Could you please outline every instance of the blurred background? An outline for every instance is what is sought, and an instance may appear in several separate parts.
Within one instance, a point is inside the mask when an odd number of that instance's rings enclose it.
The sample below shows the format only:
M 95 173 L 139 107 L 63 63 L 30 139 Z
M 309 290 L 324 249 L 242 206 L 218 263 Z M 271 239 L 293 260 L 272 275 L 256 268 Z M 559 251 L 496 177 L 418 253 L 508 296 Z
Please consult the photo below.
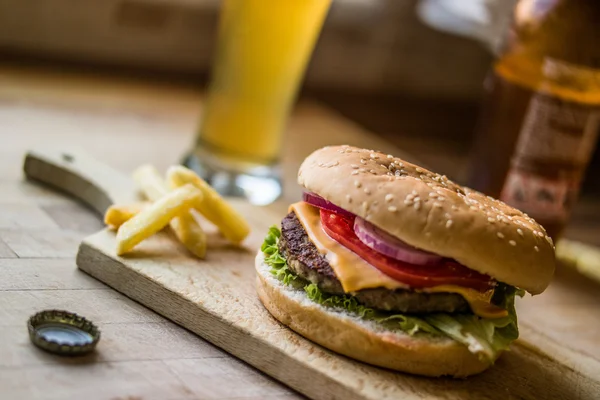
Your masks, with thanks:
M 483 83 L 510 17 L 515 0 L 468 0 L 334 0 L 310 64 L 301 95 L 318 99 L 364 127 L 416 155 L 427 164 L 458 180 L 464 178 L 467 156 L 479 110 Z M 214 49 L 220 0 L 1 0 L 0 5 L 0 52 L 4 64 L 13 68 L 42 68 L 66 71 L 74 69 L 96 74 L 121 75 L 201 87 L 207 82 Z M 600 172 L 600 160 L 596 150 L 586 176 L 582 196 L 597 195 L 600 189 L 590 178 Z

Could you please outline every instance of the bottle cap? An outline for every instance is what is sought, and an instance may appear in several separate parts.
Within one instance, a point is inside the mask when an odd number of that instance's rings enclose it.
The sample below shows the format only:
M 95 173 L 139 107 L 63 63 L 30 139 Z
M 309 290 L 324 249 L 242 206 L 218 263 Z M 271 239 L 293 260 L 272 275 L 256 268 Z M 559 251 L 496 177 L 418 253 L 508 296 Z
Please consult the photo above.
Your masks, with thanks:
M 60 310 L 46 310 L 38 313 L 29 318 L 28 325 L 29 335 L 32 342 L 38 347 L 44 350 L 58 355 L 73 356 L 86 354 L 93 351 L 100 338 L 100 332 L 96 326 L 90 321 L 76 314 Z

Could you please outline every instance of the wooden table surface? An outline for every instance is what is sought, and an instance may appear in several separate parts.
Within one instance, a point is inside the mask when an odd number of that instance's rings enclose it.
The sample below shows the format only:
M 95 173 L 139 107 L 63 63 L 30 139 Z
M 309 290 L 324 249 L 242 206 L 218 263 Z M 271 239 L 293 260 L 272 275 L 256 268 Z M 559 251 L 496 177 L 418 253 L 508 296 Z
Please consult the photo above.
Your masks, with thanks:
M 24 181 L 20 170 L 26 149 L 42 145 L 78 147 L 118 169 L 128 172 L 142 163 L 150 162 L 162 169 L 181 160 L 193 139 L 194 128 L 200 115 L 202 98 L 200 88 L 16 68 L 0 67 L 0 307 L 0 399 L 198 399 L 292 399 L 300 396 L 219 349 L 116 292 L 76 269 L 74 257 L 81 239 L 103 227 L 98 216 L 79 204 L 55 192 Z M 299 162 L 312 150 L 326 144 L 345 143 L 401 153 L 355 124 L 316 102 L 302 100 L 296 108 L 287 131 L 284 153 L 285 198 L 269 207 L 283 212 L 291 200 L 297 200 L 301 192 L 294 179 Z M 102 351 L 92 358 L 64 359 L 44 353 L 30 345 L 25 323 L 32 313 L 49 308 L 67 309 L 89 317 L 103 330 Z M 584 330 L 567 353 L 587 359 L 600 360 L 597 330 L 564 319 L 569 316 L 561 315 L 555 325 L 558 330 L 538 339 L 559 347 L 564 330 Z M 564 283 L 549 290 L 568 292 L 564 298 L 568 300 L 574 285 L 583 296 L 573 300 L 589 307 L 598 304 L 598 286 L 563 272 Z M 536 321 L 536 308 L 522 309 L 523 330 Z
M 125 172 L 148 161 L 162 169 L 181 160 L 192 142 L 194 129 L 201 111 L 201 89 L 79 75 L 4 67 L 0 71 L 0 289 L 0 399 L 135 399 L 127 393 L 138 393 L 136 399 L 238 399 L 285 399 L 300 396 L 210 344 L 123 296 L 76 269 L 74 257 L 80 240 L 103 227 L 98 216 L 76 202 L 50 190 L 23 180 L 21 168 L 24 154 L 29 148 L 46 145 L 80 147 L 97 158 Z M 302 101 L 298 106 L 291 121 L 284 152 L 285 198 L 270 207 L 284 210 L 291 199 L 298 199 L 300 194 L 294 178 L 300 162 L 312 150 L 328 143 L 342 143 L 385 148 L 385 144 L 349 121 L 313 102 Z M 64 359 L 43 353 L 32 346 L 27 336 L 26 321 L 34 312 L 50 308 L 61 308 L 80 313 L 96 322 L 104 333 L 101 353 L 93 360 Z

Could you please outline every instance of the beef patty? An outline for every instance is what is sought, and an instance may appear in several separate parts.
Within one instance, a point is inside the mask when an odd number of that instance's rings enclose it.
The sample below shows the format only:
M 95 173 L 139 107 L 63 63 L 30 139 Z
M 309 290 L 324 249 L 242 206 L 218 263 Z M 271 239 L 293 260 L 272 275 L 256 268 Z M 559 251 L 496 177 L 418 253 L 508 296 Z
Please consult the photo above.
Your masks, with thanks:
M 290 212 L 282 221 L 281 237 L 279 243 L 279 251 L 287 260 L 288 267 L 301 277 L 315 284 L 324 292 L 332 294 L 344 294 L 340 281 L 324 256 L 320 254 L 316 247 L 310 240 L 306 232 L 294 212 Z M 465 312 L 469 310 L 468 302 L 461 296 L 454 293 L 425 293 L 402 289 L 391 290 L 384 288 L 374 288 L 361 290 L 351 293 L 359 303 L 372 308 L 388 311 L 395 311 L 411 313 L 450 312 Z

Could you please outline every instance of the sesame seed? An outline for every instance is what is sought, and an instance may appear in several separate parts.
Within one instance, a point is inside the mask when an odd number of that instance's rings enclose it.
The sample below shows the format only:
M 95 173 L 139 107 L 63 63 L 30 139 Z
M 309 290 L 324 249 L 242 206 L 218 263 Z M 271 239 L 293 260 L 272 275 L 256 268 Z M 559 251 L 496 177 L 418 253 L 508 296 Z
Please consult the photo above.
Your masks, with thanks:
M 520 236 L 523 236 L 524 235 L 522 230 L 519 228 L 518 227 L 517 232 Z
M 348 194 L 347 193 L 346 198 L 347 202 L 350 203 L 352 202 L 352 199 L 350 195 Z
M 418 167 L 414 170 L 418 173 L 420 173 L 424 171 L 420 168 Z
M 408 199 L 405 199 L 404 202 L 405 205 L 412 205 L 413 203 L 414 202 Z
M 396 164 L 400 167 L 402 167 L 400 168 L 404 167 L 404 164 L 401 162 L 396 161 Z
M 499 232 L 497 232 L 497 236 L 501 239 L 503 239 L 505 237 L 503 233 Z
M 390 154 L 388 154 L 387 157 L 389 159 L 393 159 L 394 157 Z
M 369 188 L 364 188 L 365 195 L 366 194 L 370 194 L 371 192 Z
M 544 233 L 540 231 L 537 231 L 537 235 L 540 237 L 544 237 Z
M 488 222 L 493 223 L 495 222 L 495 219 L 490 217 L 488 217 Z
M 450 219 L 451 217 L 449 213 L 445 213 L 444 216 L 445 218 Z
M 367 202 L 365 200 L 362 204 L 363 209 L 368 210 L 369 206 Z
M 452 226 L 453 222 L 452 220 L 448 220 L 446 223 L 446 228 L 450 228 Z
M 351 164 L 350 166 L 352 167 L 350 168 L 357 169 L 359 168 L 359 166 L 355 164 Z
M 423 180 L 427 178 L 427 176 L 422 174 L 420 176 L 421 181 L 422 180 Z
M 433 207 L 442 207 L 441 203 L 435 202 L 433 203 Z
M 513 240 L 509 240 L 509 244 L 512 246 L 516 246 L 516 242 Z
M 436 197 L 436 194 L 433 192 L 431 192 L 427 195 L 430 197 Z
M 474 206 L 470 206 L 470 209 L 474 211 L 477 211 L 478 209 L 478 208 Z
M 360 181 L 356 180 L 354 182 L 355 187 L 360 188 L 362 185 Z
M 392 212 L 396 212 L 397 211 L 397 207 L 393 206 L 389 206 L 388 209 L 388 211 Z
M 378 159 L 379 158 L 376 154 L 372 153 L 370 154 L 370 158 L 374 159 Z
M 355 171 L 357 170 L 353 171 L 352 171 L 351 175 L 358 175 L 359 171 Z
M 397 177 L 401 176 L 401 175 L 403 171 L 399 170 L 396 170 L 395 172 L 395 176 L 399 176 Z
M 373 174 L 376 174 L 376 171 L 373 169 L 372 168 L 369 172 Z
M 386 202 L 391 202 L 394 198 L 395 197 L 391 194 L 386 194 L 385 199 Z
M 417 202 L 414 203 L 414 208 L 417 210 L 419 210 L 421 206 L 421 203 L 417 201 Z
M 534 250 L 537 252 L 539 252 L 540 251 L 538 246 L 534 246 Z
M 459 209 L 456 205 L 453 205 L 451 206 L 452 210 L 456 210 L 455 211 Z
M 361 164 L 366 164 L 366 160 L 365 159 L 361 159 L 360 163 L 361 161 Z

